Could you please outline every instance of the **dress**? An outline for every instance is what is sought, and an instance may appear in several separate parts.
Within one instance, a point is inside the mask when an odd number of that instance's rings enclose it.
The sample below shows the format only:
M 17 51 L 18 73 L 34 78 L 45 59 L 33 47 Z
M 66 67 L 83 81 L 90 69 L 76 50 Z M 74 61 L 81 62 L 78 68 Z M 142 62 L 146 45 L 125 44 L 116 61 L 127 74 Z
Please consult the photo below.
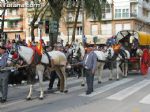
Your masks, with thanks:
M 144 48 L 143 53 L 141 60 L 141 71 L 142 75 L 147 75 L 148 71 L 148 69 L 150 61 L 150 55 L 148 49 L 145 49 Z

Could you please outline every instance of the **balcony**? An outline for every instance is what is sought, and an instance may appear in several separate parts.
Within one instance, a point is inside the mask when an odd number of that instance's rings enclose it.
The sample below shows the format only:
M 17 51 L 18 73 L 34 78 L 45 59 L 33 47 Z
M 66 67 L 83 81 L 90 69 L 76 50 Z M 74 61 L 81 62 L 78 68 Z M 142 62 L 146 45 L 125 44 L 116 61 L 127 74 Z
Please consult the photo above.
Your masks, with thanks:
M 66 23 L 74 23 L 75 21 L 75 17 L 68 18 L 66 17 L 65 19 Z M 79 18 L 79 16 L 77 22 L 80 22 L 78 23 L 82 22 L 82 18 Z
M 130 0 L 130 3 L 137 3 L 139 1 L 137 0 Z
M 21 26 L 10 26 L 6 28 L 4 28 L 5 33 L 6 32 L 18 32 L 23 31 L 23 27 Z
M 150 3 L 145 1 L 144 0 L 142 5 L 144 6 L 142 7 L 150 11 Z
M 23 14 L 11 15 L 13 14 L 9 14 L 5 16 L 5 19 L 8 21 L 18 20 L 22 20 L 23 18 Z
M 132 13 L 131 11 L 130 16 L 132 18 L 137 18 L 137 13 Z

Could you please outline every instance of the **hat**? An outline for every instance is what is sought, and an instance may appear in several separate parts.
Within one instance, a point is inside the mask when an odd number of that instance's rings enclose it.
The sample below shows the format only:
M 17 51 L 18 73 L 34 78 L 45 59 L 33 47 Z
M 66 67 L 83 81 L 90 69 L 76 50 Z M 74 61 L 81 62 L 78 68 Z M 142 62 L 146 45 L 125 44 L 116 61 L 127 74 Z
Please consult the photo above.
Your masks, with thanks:
M 6 47 L 4 46 L 0 46 L 0 49 L 6 50 Z

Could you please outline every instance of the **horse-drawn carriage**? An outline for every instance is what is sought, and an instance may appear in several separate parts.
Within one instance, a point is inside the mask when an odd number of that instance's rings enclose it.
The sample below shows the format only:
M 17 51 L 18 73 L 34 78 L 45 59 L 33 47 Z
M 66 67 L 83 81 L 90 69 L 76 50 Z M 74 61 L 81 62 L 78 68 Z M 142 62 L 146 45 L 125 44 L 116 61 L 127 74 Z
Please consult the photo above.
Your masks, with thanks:
M 125 30 L 118 32 L 116 36 L 116 41 L 121 44 L 124 48 L 130 52 L 130 58 L 128 62 L 130 72 L 132 70 L 140 71 L 141 67 L 141 58 L 143 51 L 144 48 L 148 48 L 148 47 L 150 44 L 150 34 L 145 33 L 143 32 L 139 32 L 132 30 Z

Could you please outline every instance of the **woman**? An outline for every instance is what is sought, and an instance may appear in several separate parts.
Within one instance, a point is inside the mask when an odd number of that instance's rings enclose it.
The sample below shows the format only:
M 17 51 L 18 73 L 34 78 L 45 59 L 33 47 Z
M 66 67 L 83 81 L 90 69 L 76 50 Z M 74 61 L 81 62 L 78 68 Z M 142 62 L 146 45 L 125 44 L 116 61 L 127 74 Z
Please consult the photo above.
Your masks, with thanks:
M 143 54 L 141 58 L 141 71 L 142 75 L 146 76 L 148 73 L 148 69 L 150 62 L 150 55 L 148 49 L 144 49 L 143 52 Z

